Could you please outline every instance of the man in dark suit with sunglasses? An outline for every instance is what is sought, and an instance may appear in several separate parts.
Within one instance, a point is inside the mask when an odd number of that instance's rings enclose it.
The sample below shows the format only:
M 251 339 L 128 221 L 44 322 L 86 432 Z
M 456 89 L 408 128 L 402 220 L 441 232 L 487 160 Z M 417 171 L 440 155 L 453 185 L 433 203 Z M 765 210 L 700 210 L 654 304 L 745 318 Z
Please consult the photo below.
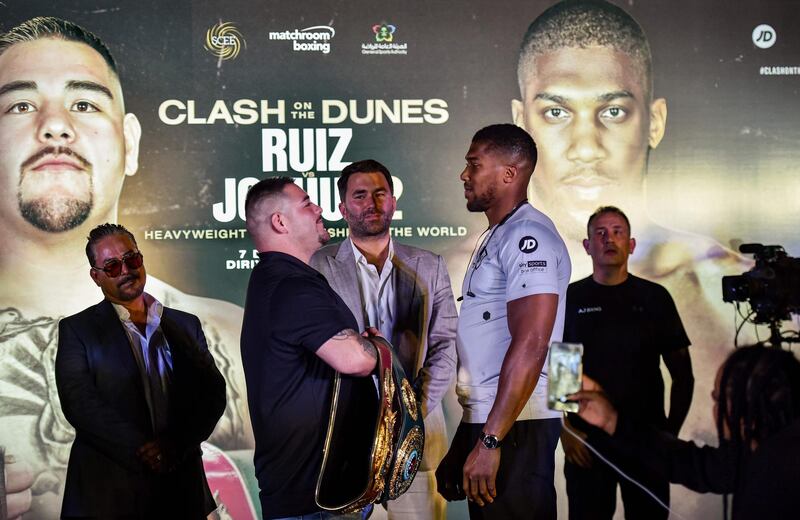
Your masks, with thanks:
M 91 230 L 86 248 L 91 277 L 106 299 L 60 322 L 55 372 L 57 389 L 65 417 L 77 431 L 68 464 L 61 518 L 204 518 L 216 508 L 207 483 L 201 459 L 200 443 L 209 437 L 226 406 L 225 383 L 211 356 L 198 317 L 164 306 L 144 290 L 146 278 L 143 257 L 132 234 L 118 224 L 103 224 Z

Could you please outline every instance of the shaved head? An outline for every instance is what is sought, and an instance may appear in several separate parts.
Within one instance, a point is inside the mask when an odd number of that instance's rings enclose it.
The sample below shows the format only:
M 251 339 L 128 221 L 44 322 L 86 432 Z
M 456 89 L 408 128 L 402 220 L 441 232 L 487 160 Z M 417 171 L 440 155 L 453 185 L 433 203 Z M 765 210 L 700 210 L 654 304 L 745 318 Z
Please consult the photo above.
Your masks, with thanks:
M 250 234 L 254 235 L 256 230 L 275 212 L 282 209 L 286 199 L 284 195 L 284 190 L 287 185 L 294 183 L 293 179 L 286 177 L 274 177 L 262 180 L 253 186 L 248 192 L 245 203 L 246 227 Z
M 550 7 L 532 22 L 524 37 L 519 51 L 518 68 L 518 80 L 522 93 L 534 69 L 536 57 L 565 48 L 607 47 L 626 55 L 630 58 L 640 77 L 649 101 L 652 94 L 652 61 L 650 48 L 646 35 L 637 21 L 621 8 L 602 0 L 565 0 Z
M 526 179 L 526 184 L 534 169 L 537 159 L 537 152 L 536 145 L 530 135 L 518 126 L 513 124 L 495 124 L 480 129 L 473 137 L 472 142 L 485 144 L 485 151 L 496 154 L 516 166 Z

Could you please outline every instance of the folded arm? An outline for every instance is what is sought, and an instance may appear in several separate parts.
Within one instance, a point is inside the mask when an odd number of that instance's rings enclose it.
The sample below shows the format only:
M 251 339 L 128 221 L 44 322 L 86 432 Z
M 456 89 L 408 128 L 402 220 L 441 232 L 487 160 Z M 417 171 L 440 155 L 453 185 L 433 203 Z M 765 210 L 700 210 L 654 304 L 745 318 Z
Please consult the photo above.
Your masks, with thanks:
M 90 368 L 85 345 L 69 323 L 63 320 L 59 324 L 59 334 L 55 373 L 58 393 L 64 415 L 77 432 L 80 438 L 108 457 L 120 464 L 134 471 L 142 468 L 136 456 L 136 450 L 147 442 L 151 436 L 136 424 L 122 417 L 100 394 L 94 382 L 94 374 Z
M 176 407 L 175 414 L 176 419 L 168 432 L 181 455 L 190 451 L 210 436 L 224 412 L 226 404 L 226 383 L 209 351 L 206 339 L 199 320 L 193 316 L 191 328 L 170 327 L 167 332 L 175 363 L 172 390 L 176 398 L 172 401 Z M 163 320 L 161 326 L 169 326 Z
M 366 376 L 370 374 L 376 365 L 377 357 L 377 350 L 370 339 L 351 329 L 344 329 L 332 337 L 316 350 L 316 355 L 337 371 L 343 374 L 359 376 Z

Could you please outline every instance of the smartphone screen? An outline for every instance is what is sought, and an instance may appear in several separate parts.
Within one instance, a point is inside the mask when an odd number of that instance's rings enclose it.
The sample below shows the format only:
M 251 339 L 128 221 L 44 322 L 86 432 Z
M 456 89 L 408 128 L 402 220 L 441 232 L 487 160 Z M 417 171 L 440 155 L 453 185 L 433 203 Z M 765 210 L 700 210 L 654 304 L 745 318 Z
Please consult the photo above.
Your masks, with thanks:
M 579 343 L 552 342 L 550 349 L 548 371 L 548 407 L 553 410 L 573 412 L 578 412 L 579 407 L 577 402 L 566 400 L 567 396 L 580 390 L 582 385 L 582 363 L 583 345 Z

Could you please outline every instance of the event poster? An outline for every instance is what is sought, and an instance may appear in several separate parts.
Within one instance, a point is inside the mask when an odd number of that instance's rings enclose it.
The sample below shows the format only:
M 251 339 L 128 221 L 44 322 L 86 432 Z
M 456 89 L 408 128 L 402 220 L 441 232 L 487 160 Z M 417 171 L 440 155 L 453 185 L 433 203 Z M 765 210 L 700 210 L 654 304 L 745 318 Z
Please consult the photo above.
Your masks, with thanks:
M 123 182 L 115 218 L 135 234 L 146 259 L 150 285 L 170 304 L 199 315 L 230 384 L 228 409 L 213 443 L 230 468 L 234 466 L 253 496 L 231 491 L 227 511 L 233 518 L 251 518 L 258 501 L 252 487 L 252 442 L 238 351 L 238 335 L 248 276 L 258 259 L 245 230 L 243 204 L 247 189 L 263 177 L 289 175 L 319 204 L 335 241 L 347 236 L 335 184 L 339 171 L 350 162 L 371 157 L 385 164 L 394 176 L 397 208 L 392 227 L 393 238 L 445 255 L 457 297 L 468 256 L 487 223 L 482 215 L 467 213 L 459 178 L 472 134 L 485 125 L 504 122 L 526 126 L 517 65 L 520 43 L 530 22 L 552 3 L 536 1 L 473 1 L 385 5 L 372 2 L 131 2 L 49 2 L 8 0 L 0 3 L 0 28 L 4 31 L 34 16 L 57 16 L 77 23 L 100 36 L 116 59 L 127 111 L 137 116 L 142 128 L 137 171 Z M 748 0 L 733 10 L 727 2 L 626 2 L 622 5 L 645 29 L 652 53 L 654 98 L 664 98 L 667 108 L 663 136 L 649 152 L 644 172 L 625 172 L 642 178 L 633 196 L 618 199 L 643 206 L 632 221 L 632 234 L 648 247 L 645 258 L 632 258 L 632 272 L 666 285 L 674 297 L 693 344 L 695 399 L 681 437 L 716 444 L 709 394 L 716 369 L 732 347 L 737 319 L 733 306 L 722 302 L 720 278 L 750 269 L 752 258 L 735 253 L 740 243 L 782 244 L 790 256 L 800 255 L 799 219 L 800 109 L 800 10 L 797 2 Z M 24 279 L 0 287 L 0 445 L 19 459 L 28 459 L 34 473 L 32 518 L 57 518 L 72 431 L 60 412 L 52 371 L 58 319 L 96 303 L 102 297 L 80 298 L 92 284 L 85 265 L 72 268 L 42 254 L 53 292 L 28 290 Z M 530 200 L 553 218 L 571 249 L 574 280 L 587 276 L 591 268 L 580 246 L 580 225 L 572 222 L 557 198 L 570 191 L 553 175 L 538 168 L 535 177 L 556 185 L 531 184 Z M 706 518 L 719 513 L 722 500 L 673 487 L 673 508 L 686 518 Z M 0 265 L 9 274 L 17 259 L 10 257 L 42 234 L 22 228 L 4 229 L 4 242 L 20 246 L 5 248 Z M 89 226 L 43 238 L 40 244 L 69 244 L 82 254 Z M 452 433 L 461 413 L 454 400 L 445 407 Z M 556 468 L 560 512 L 567 512 L 560 466 Z M 763 339 L 767 332 L 747 325 L 740 338 Z M 3 215 L 15 211 L 16 197 L 3 193 Z M 466 507 L 451 504 L 451 518 L 466 517 Z M 557 152 L 540 149 L 540 157 L 568 161 Z M 590 200 L 591 205 L 618 201 Z

